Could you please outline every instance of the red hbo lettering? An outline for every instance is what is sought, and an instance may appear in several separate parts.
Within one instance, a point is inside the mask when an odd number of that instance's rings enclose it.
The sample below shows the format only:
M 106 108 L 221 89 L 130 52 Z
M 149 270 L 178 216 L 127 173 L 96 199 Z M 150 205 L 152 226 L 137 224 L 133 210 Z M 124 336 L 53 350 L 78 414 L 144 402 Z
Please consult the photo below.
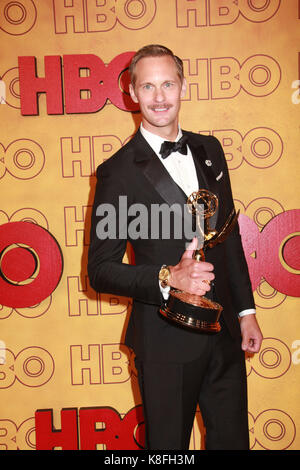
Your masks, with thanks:
M 266 224 L 261 233 L 255 223 L 245 215 L 240 216 L 239 221 L 244 249 L 248 264 L 253 290 L 256 289 L 262 277 L 275 289 L 284 294 L 291 296 L 300 297 L 300 210 L 295 209 L 278 214 Z
M 59 246 L 56 241 L 50 233 L 38 225 L 27 222 L 13 222 L 0 225 L 0 304 L 6 306 L 15 308 L 30 307 L 39 303 L 50 295 L 54 290 L 58 284 L 62 273 L 62 255 Z
M 98 111 L 103 107 L 108 99 L 117 107 L 125 111 L 138 111 L 138 104 L 131 100 L 129 92 L 129 81 L 128 67 L 134 52 L 125 52 L 115 57 L 107 66 L 98 56 L 91 54 L 64 55 L 64 79 L 65 107 L 67 113 L 89 113 Z M 281 80 L 281 68 L 277 61 L 270 56 L 262 55 L 256 55 L 248 58 L 241 65 L 236 58 L 229 57 L 206 59 L 196 59 L 196 65 L 192 63 L 190 59 L 184 59 L 187 82 L 187 94 L 185 101 L 191 100 L 191 89 L 196 87 L 197 93 L 197 100 L 208 99 L 230 99 L 236 97 L 242 90 L 251 95 L 258 97 L 267 96 L 275 91 Z M 38 115 L 38 96 L 41 92 L 46 94 L 47 109 L 48 114 L 64 114 L 61 63 L 61 56 L 46 56 L 44 59 L 45 77 L 37 77 L 35 58 L 31 56 L 19 57 L 19 68 L 21 111 L 22 115 Z M 191 70 L 196 67 L 196 72 Z
M 129 80 L 128 73 L 124 74 L 134 53 L 128 52 L 120 55 L 113 59 L 107 67 L 99 57 L 92 55 L 70 55 L 64 56 L 65 101 L 67 113 L 85 113 L 94 112 L 101 109 L 105 104 L 108 97 L 117 108 L 125 110 L 132 109 L 133 104 L 128 91 Z M 88 90 L 90 96 L 86 99 L 82 99 L 80 93 L 83 90 Z M 79 73 L 81 69 L 86 69 L 90 72 L 88 77 L 82 77 Z M 122 86 L 120 90 L 119 82 L 119 78 Z
M 45 78 L 38 78 L 36 74 L 36 64 L 35 57 L 19 57 L 19 70 L 21 109 L 21 113 L 25 115 L 34 115 L 38 114 L 38 93 L 46 93 L 47 107 L 48 114 L 63 114 L 62 86 L 61 65 L 61 60 L 60 56 L 46 56 L 44 60 L 45 74 Z
M 98 111 L 105 105 L 107 98 L 120 109 L 127 111 L 134 111 L 138 109 L 138 105 L 131 100 L 129 93 L 129 82 L 128 67 L 134 52 L 126 52 L 117 56 L 106 66 L 100 58 L 92 54 L 64 55 L 64 80 L 66 113 L 89 113 Z M 21 111 L 22 115 L 38 115 L 37 93 L 46 93 L 47 109 L 48 114 L 63 114 L 63 98 L 60 56 L 45 56 L 45 78 L 39 78 L 36 74 L 35 57 L 19 57 Z
M 144 447 L 144 420 L 141 406 L 137 406 L 131 410 L 122 418 L 118 412 L 112 408 L 108 407 L 90 408 L 87 409 L 83 408 L 79 411 L 80 435 L 80 442 L 81 450 L 93 450 L 101 447 L 105 450 L 138 450 Z M 58 446 L 65 450 L 78 450 L 79 434 L 78 430 L 77 409 L 69 409 L 67 410 L 61 410 L 61 430 L 53 430 L 53 421 L 52 410 L 40 410 L 35 413 L 36 433 L 36 450 L 49 450 Z
M 267 224 L 262 233 L 264 237 L 263 249 L 263 253 L 266 258 L 270 260 L 276 257 L 280 261 L 275 264 L 269 272 L 268 268 L 268 263 L 266 263 L 265 274 L 265 278 L 269 284 L 277 290 L 287 295 L 298 297 L 300 296 L 300 210 L 290 210 L 279 215 Z M 288 264 L 290 261 L 291 265 Z
M 239 224 L 242 240 L 243 247 L 247 261 L 252 286 L 252 290 L 255 291 L 259 284 L 261 277 L 261 273 L 258 268 L 256 256 L 251 256 L 254 254 L 256 255 L 257 246 L 260 233 L 258 228 L 254 221 L 245 215 L 240 213 L 239 218 Z
M 142 407 L 140 406 L 129 411 L 122 419 L 118 412 L 111 408 L 85 409 L 80 409 L 80 420 L 81 450 L 91 450 L 96 449 L 97 444 L 102 444 L 106 450 L 137 450 L 142 447 L 144 440 L 144 429 L 143 422 Z M 96 423 L 103 423 L 101 428 L 96 431 Z
M 62 447 L 63 450 L 78 450 L 77 414 L 77 410 L 74 409 L 61 410 L 61 431 L 53 430 L 54 426 L 53 425 L 52 410 L 48 411 L 40 410 L 36 411 L 35 415 L 36 435 L 36 450 L 49 450 L 55 447 Z
M 66 111 L 68 113 L 85 112 L 94 112 L 102 108 L 105 104 L 107 96 L 106 96 L 104 84 L 107 80 L 106 68 L 104 62 L 97 56 L 91 54 L 89 55 L 68 55 L 64 56 L 65 97 Z M 88 90 L 90 97 L 83 100 L 81 95 L 82 90 Z M 80 69 L 85 69 L 89 71 L 89 76 L 87 77 L 80 76 Z

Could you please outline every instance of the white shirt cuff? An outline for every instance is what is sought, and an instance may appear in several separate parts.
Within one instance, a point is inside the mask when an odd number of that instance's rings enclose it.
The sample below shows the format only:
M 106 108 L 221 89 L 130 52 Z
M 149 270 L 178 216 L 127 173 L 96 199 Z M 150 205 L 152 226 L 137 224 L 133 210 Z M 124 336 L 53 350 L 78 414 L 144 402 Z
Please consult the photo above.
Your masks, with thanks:
M 256 310 L 254 309 L 247 309 L 245 310 L 244 310 L 240 312 L 239 313 L 238 315 L 240 318 L 247 315 L 252 314 L 256 314 Z
M 160 290 L 162 294 L 164 299 L 167 300 L 169 297 L 170 286 L 167 286 L 163 288 L 159 282 L 159 284 Z

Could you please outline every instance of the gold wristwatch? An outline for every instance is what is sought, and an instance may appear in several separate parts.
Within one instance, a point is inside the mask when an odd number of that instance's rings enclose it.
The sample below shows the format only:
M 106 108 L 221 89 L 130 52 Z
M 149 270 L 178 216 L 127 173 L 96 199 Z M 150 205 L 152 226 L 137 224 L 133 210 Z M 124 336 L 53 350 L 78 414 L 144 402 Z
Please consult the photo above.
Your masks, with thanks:
M 159 273 L 159 279 L 161 287 L 164 288 L 168 286 L 168 283 L 170 276 L 171 273 L 169 268 L 167 265 L 163 265 L 160 270 Z

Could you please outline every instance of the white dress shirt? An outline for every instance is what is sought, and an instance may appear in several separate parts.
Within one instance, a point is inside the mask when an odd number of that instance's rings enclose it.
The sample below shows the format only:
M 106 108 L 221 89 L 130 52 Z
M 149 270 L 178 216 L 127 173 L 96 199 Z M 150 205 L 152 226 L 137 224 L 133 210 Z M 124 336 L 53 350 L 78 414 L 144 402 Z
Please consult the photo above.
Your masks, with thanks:
M 160 154 L 161 144 L 166 140 L 163 138 L 150 132 L 144 128 L 141 123 L 140 129 L 141 133 L 162 163 L 172 178 L 176 183 L 184 192 L 188 196 L 199 189 L 198 184 L 198 180 L 193 158 L 189 146 L 187 155 L 183 155 L 178 152 L 173 152 L 170 157 L 163 159 Z M 170 287 L 162 288 L 159 283 L 163 298 L 168 299 Z M 254 314 L 256 313 L 254 309 L 247 309 L 239 313 L 239 317 L 249 314 Z M 182 134 L 181 128 L 179 126 L 177 138 L 174 140 L 177 141 L 181 138 Z
M 184 155 L 178 152 L 173 152 L 171 157 L 163 159 L 160 154 L 160 148 L 165 139 L 148 131 L 141 126 L 141 132 L 144 137 L 152 148 L 168 172 L 172 178 L 188 197 L 195 191 L 198 191 L 198 181 L 191 150 L 188 147 L 188 154 Z M 178 141 L 182 135 L 181 129 L 179 127 L 179 131 L 175 141 Z

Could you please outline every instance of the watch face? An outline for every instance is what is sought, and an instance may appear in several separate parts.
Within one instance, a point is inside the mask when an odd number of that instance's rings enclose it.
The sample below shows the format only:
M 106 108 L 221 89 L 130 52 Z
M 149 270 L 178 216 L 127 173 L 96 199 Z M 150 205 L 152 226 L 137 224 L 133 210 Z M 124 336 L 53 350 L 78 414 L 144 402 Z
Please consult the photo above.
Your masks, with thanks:
M 168 278 L 169 274 L 170 274 L 169 269 L 165 268 L 164 268 L 162 269 L 161 270 L 159 276 L 160 280 L 166 280 L 164 279 Z

